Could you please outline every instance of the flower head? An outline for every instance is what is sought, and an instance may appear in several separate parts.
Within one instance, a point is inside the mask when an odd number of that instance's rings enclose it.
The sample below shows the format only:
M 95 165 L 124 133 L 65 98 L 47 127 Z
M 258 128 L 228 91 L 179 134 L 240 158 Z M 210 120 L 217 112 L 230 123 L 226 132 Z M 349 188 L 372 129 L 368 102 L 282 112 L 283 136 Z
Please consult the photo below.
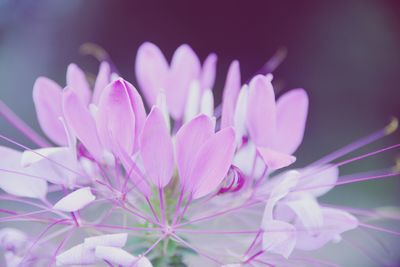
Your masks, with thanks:
M 107 264 L 111 266 L 168 266 L 281 266 L 324 262 L 309 256 L 329 243 L 340 242 L 344 233 L 362 227 L 386 232 L 399 233 L 362 222 L 350 209 L 325 205 L 318 198 L 338 185 L 399 175 L 398 170 L 389 170 L 364 176 L 339 178 L 339 166 L 400 146 L 393 146 L 338 163 L 333 160 L 388 134 L 387 127 L 304 168 L 288 169 L 296 160 L 293 154 L 302 142 L 308 111 L 308 95 L 303 89 L 290 90 L 276 100 L 272 73 L 255 75 L 248 84 L 241 84 L 239 62 L 233 61 L 227 74 L 222 103 L 214 108 L 213 90 L 217 57 L 211 53 L 203 64 L 188 45 L 179 46 L 169 64 L 157 46 L 147 42 L 139 48 L 136 61 L 136 75 L 143 100 L 136 87 L 112 71 L 108 62 L 102 62 L 92 91 L 83 71 L 73 63 L 67 69 L 67 85 L 64 89 L 55 82 L 41 76 L 34 84 L 33 97 L 40 126 L 53 145 L 39 137 L 29 129 L 19 127 L 25 134 L 39 145 L 39 149 L 30 149 L 2 135 L 3 139 L 22 147 L 23 152 L 0 146 L 0 175 L 1 201 L 21 203 L 16 206 L 4 205 L 2 221 L 6 226 L 0 230 L 0 245 L 4 252 L 6 266 L 75 265 Z M 1 102 L 0 113 L 18 127 L 20 120 Z

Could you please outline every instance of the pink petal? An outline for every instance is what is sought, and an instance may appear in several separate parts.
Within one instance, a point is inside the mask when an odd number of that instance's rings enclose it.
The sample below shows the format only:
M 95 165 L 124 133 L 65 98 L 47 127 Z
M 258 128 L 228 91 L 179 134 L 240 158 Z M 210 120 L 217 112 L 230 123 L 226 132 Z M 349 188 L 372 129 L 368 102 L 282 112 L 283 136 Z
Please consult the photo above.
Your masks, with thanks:
M 77 190 L 67 195 L 58 201 L 53 207 L 54 209 L 67 212 L 74 212 L 79 210 L 83 208 L 95 200 L 96 197 L 91 193 L 90 187 L 86 187 Z
M 141 136 L 140 151 L 147 176 L 154 184 L 160 188 L 167 185 L 172 177 L 174 166 L 173 144 L 166 124 L 162 112 L 158 107 L 154 106 L 151 111 L 145 123 Z
M 134 86 L 130 83 L 124 80 L 123 81 L 127 90 L 132 107 L 135 117 L 135 131 L 134 152 L 136 152 L 139 148 L 140 135 L 144 126 L 146 119 L 146 113 L 142 98 Z
M 85 75 L 83 71 L 76 65 L 76 64 L 72 63 L 68 66 L 67 73 L 67 86 L 74 90 L 81 100 L 85 105 L 88 105 L 91 99 L 91 90 Z
M 103 152 L 103 150 L 98 137 L 97 132 L 95 121 L 89 111 L 76 94 L 75 92 L 69 89 L 65 89 L 63 93 L 63 111 L 67 124 L 78 138 L 88 150 L 91 154 L 91 155 L 97 159 L 101 159 Z
M 203 64 L 200 79 L 201 89 L 203 90 L 212 89 L 214 85 L 216 73 L 216 69 L 217 57 L 214 53 L 212 53 L 208 55 Z
M 60 86 L 53 81 L 47 78 L 43 77 L 39 77 L 35 82 L 33 90 L 33 98 L 40 126 L 46 135 L 55 143 L 59 145 L 67 145 L 68 143 L 67 137 L 63 126 L 59 118 L 62 117 L 62 106 L 61 102 L 62 96 L 62 90 Z
M 190 183 L 189 185 L 193 194 L 193 198 L 196 199 L 204 196 L 215 190 L 222 181 L 227 173 L 232 163 L 235 147 L 235 133 L 232 127 L 228 127 L 213 135 L 208 139 L 200 149 L 196 156 L 190 176 Z
M 282 153 L 268 148 L 262 147 L 257 147 L 258 152 L 269 169 L 270 170 L 274 170 L 289 166 L 290 165 L 295 162 L 296 158 L 293 156 Z
M 148 105 L 153 106 L 156 102 L 157 97 L 158 93 L 161 89 L 165 89 L 167 75 L 169 66 L 164 56 L 158 47 L 152 43 L 146 42 L 141 45 L 138 50 L 136 60 L 135 70 L 138 83 Z
M 79 244 L 67 250 L 60 254 L 56 257 L 56 265 L 58 266 L 73 265 L 86 265 L 95 264 L 97 260 L 94 254 L 94 252 L 89 249 L 85 248 L 84 244 Z
M 234 114 L 233 123 L 236 133 L 237 144 L 240 145 L 242 144 L 243 136 L 245 136 L 247 132 L 246 121 L 247 117 L 248 101 L 248 97 L 249 89 L 247 85 L 243 85 L 239 93 L 236 105 Z
M 111 81 L 111 71 L 110 66 L 107 62 L 103 61 L 100 65 L 99 71 L 95 82 L 93 95 L 92 99 L 92 103 L 96 104 L 97 105 L 100 99 L 101 94 L 103 90 Z
M 195 53 L 188 45 L 184 44 L 177 48 L 173 56 L 171 63 L 171 67 L 169 76 L 168 81 L 168 86 L 165 90 L 167 97 L 167 102 L 169 111 L 171 115 L 174 119 L 181 119 L 184 111 L 188 93 L 190 85 L 194 81 L 199 79 L 200 72 L 201 68 L 200 61 Z
M 180 177 L 180 181 L 183 187 L 187 187 L 190 177 L 190 171 L 194 162 L 195 157 L 204 143 L 213 135 L 214 131 L 214 124 L 208 116 L 203 115 L 199 115 L 187 123 L 182 126 L 179 130 L 176 135 L 176 158 Z
M 121 247 L 125 246 L 126 242 L 127 242 L 128 234 L 126 233 L 121 233 L 117 234 L 109 234 L 96 236 L 85 238 L 84 243 L 85 248 L 92 249 L 93 249 L 97 246 L 101 245 L 102 246 L 106 246 L 117 247 L 121 248 Z
M 123 79 L 119 79 L 105 88 L 100 98 L 98 111 L 96 117 L 98 134 L 102 144 L 110 151 L 116 152 L 118 147 L 123 148 L 128 154 L 132 154 L 133 152 L 135 136 L 135 115 L 132 107 L 128 90 L 131 90 L 126 87 Z
M 315 197 L 321 196 L 325 194 L 333 188 L 334 188 L 338 178 L 339 174 L 339 168 L 331 166 L 326 166 L 304 168 L 300 170 L 301 176 L 304 178 L 300 179 L 297 189 L 307 192 Z M 322 171 L 318 171 L 321 169 L 326 169 Z
M 132 255 L 126 251 L 120 248 L 111 247 L 107 246 L 97 246 L 95 252 L 96 257 L 110 262 L 115 264 L 119 266 L 144 267 L 152 267 L 152 265 L 148 259 L 144 257 L 136 257 Z
M 257 75 L 251 80 L 248 98 L 247 125 L 250 136 L 252 140 L 257 146 L 268 147 L 274 143 L 276 131 L 276 113 L 274 89 L 269 79 L 261 75 Z
M 134 184 L 137 189 L 141 192 L 148 198 L 150 197 L 151 193 L 151 188 L 147 180 L 144 179 L 138 171 L 140 171 L 137 167 L 136 163 L 132 158 L 131 156 L 121 149 L 120 149 L 118 153 L 118 154 L 126 172 L 130 174 L 130 176 L 129 177 Z
M 322 211 L 323 219 L 324 223 L 319 231 L 314 231 L 310 233 L 306 231 L 298 231 L 298 240 L 296 248 L 302 250 L 315 250 L 322 247 L 329 242 L 334 240 L 340 239 L 340 235 L 344 232 L 357 228 L 358 224 L 358 219 L 346 212 L 338 209 L 327 208 L 323 208 Z M 302 223 L 298 223 L 298 227 L 302 227 Z
M 308 97 L 306 93 L 303 89 L 297 89 L 287 92 L 278 99 L 276 108 L 277 120 L 277 135 L 276 142 L 274 146 L 278 150 L 288 154 L 293 154 L 301 143 L 303 138 L 306 122 L 308 110 Z
M 262 248 L 267 251 L 271 253 L 279 254 L 286 258 L 288 258 L 292 252 L 296 244 L 296 230 L 294 226 L 288 223 L 282 221 L 272 220 L 264 224 L 263 227 L 264 232 L 262 240 Z
M 47 193 L 47 182 L 43 179 L 35 178 L 33 177 L 38 176 L 34 169 L 21 167 L 20 163 L 21 161 L 22 153 L 18 151 L 5 147 L 0 147 L 0 169 L 4 170 L 8 170 L 10 172 L 3 171 L 1 172 L 0 183 L 0 188 L 9 194 L 22 197 L 27 197 L 40 199 L 44 199 Z
M 239 62 L 237 61 L 233 61 L 230 66 L 228 72 L 224 88 L 223 95 L 222 109 L 221 120 L 221 129 L 229 126 L 233 126 L 234 114 L 236 108 L 236 104 L 239 93 L 241 86 L 241 82 Z

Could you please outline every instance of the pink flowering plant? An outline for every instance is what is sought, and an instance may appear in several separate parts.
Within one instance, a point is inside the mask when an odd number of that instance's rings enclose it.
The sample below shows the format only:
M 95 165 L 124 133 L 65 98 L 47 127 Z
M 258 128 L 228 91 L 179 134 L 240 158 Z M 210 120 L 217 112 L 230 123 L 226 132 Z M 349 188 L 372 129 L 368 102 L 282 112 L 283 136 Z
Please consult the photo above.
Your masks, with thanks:
M 399 236 L 398 232 L 366 223 L 369 218 L 399 220 L 398 216 L 319 203 L 319 198 L 336 186 L 399 175 L 398 169 L 391 169 L 341 177 L 338 170 L 342 166 L 399 147 L 398 144 L 342 161 L 337 159 L 392 132 L 398 126 L 395 119 L 388 126 L 302 168 L 290 168 L 297 158 L 293 154 L 302 142 L 306 124 L 309 101 L 304 89 L 293 89 L 276 98 L 271 73 L 257 74 L 247 83 L 242 82 L 238 61 L 230 65 L 223 92 L 222 103 L 215 105 L 213 94 L 217 57 L 211 53 L 202 64 L 188 45 L 179 46 L 169 63 L 158 47 L 146 42 L 138 50 L 135 67 L 137 82 L 135 86 L 118 75 L 109 62 L 102 61 L 94 84 L 90 85 L 83 71 L 75 64 L 68 65 L 65 88 L 45 77 L 38 77 L 33 88 L 33 98 L 39 123 L 47 138 L 40 137 L 18 118 L 4 103 L 0 102 L 0 114 L 34 142 L 39 148 L 29 148 L 3 135 L 2 139 L 19 148 L 0 147 L 0 163 L 1 213 L 0 244 L 5 266 L 148 266 L 336 266 L 334 262 L 317 257 L 319 250 L 330 243 L 338 243 L 350 231 L 362 228 Z

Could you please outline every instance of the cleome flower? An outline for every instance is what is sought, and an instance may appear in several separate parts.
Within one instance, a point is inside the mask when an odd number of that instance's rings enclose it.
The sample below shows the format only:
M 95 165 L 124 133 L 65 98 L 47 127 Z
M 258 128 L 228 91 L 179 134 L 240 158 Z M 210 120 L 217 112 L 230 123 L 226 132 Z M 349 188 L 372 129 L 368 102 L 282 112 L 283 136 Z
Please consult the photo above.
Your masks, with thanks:
M 276 99 L 272 73 L 258 74 L 242 85 L 239 64 L 236 60 L 230 66 L 224 87 L 222 103 L 215 106 L 213 93 L 217 56 L 211 53 L 203 64 L 188 45 L 182 45 L 175 51 L 170 65 L 156 44 L 145 43 L 139 48 L 136 60 L 136 76 L 144 101 L 135 86 L 115 73 L 108 62 L 102 62 L 94 86 L 90 86 L 83 71 L 73 63 L 68 67 L 66 88 L 45 77 L 37 78 L 32 91 L 39 124 L 51 143 L 34 132 L 15 115 L 4 103 L 0 102 L 0 114 L 39 147 L 31 149 L 1 134 L 2 139 L 21 149 L 0 147 L 1 228 L 0 241 L 5 266 L 169 266 L 338 266 L 332 261 L 319 257 L 318 252 L 329 244 L 343 242 L 348 231 L 376 231 L 397 236 L 399 232 L 368 223 L 368 219 L 400 220 L 395 211 L 383 213 L 331 205 L 321 202 L 319 198 L 336 186 L 400 175 L 397 168 L 340 177 L 339 167 L 399 147 L 398 144 L 342 161 L 337 160 L 353 151 L 393 132 L 398 127 L 395 119 L 388 126 L 302 168 L 290 169 L 296 158 L 293 154 L 301 144 L 304 135 L 309 103 L 307 93 L 302 89 L 292 89 Z

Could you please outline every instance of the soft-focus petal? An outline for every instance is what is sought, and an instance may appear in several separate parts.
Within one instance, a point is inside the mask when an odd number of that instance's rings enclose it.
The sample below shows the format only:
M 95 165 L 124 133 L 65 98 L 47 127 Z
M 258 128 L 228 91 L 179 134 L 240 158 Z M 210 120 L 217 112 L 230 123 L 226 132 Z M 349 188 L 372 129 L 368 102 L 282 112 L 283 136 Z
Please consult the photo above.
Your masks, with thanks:
M 33 98 L 39 123 L 44 133 L 55 143 L 59 145 L 67 145 L 68 143 L 66 134 L 63 126 L 59 118 L 62 117 L 62 88 L 57 84 L 53 81 L 47 78 L 43 77 L 39 77 L 35 82 L 33 90 Z
M 193 198 L 196 199 L 204 196 L 215 190 L 222 181 L 227 173 L 232 163 L 234 151 L 235 151 L 235 133 L 232 127 L 228 127 L 218 132 L 209 138 L 200 149 L 196 156 L 190 176 L 190 184 L 192 184 L 191 188 L 193 193 Z
M 107 246 L 97 246 L 95 250 L 95 255 L 99 258 L 115 264 L 120 266 L 141 267 L 150 267 L 152 266 L 148 259 L 144 257 L 136 257 L 132 255 L 126 251 L 120 248 L 111 247 Z
M 133 152 L 135 136 L 135 115 L 132 107 L 128 90 L 123 80 L 119 79 L 108 86 L 104 89 L 100 99 L 96 118 L 98 134 L 102 144 L 110 151 L 117 152 L 119 146 L 124 149 L 128 154 L 132 154 Z
M 124 246 L 125 246 L 126 242 L 127 242 L 128 234 L 124 233 L 121 233 L 117 234 L 109 234 L 96 236 L 85 238 L 84 243 L 85 247 L 89 249 L 92 249 L 99 245 L 104 246 L 118 247 L 120 248 Z
M 146 176 L 157 186 L 161 188 L 167 185 L 172 177 L 174 166 L 174 158 L 172 141 L 162 113 L 159 108 L 154 106 L 151 111 L 146 121 L 142 132 L 140 146 L 140 152 L 146 172 Z
M 213 123 L 209 117 L 204 115 L 200 115 L 195 118 L 189 122 L 183 125 L 179 130 L 176 135 L 176 158 L 180 177 L 180 181 L 183 187 L 186 187 L 189 181 L 190 177 L 190 171 L 193 165 L 195 157 L 204 143 L 213 135 L 214 131 L 214 127 Z
M 322 213 L 321 208 L 315 198 L 309 194 L 306 193 L 296 194 L 296 199 L 292 199 L 285 202 L 285 206 L 286 205 L 292 209 L 302 223 L 305 228 L 310 230 L 310 232 L 317 228 L 322 226 L 323 222 L 323 217 Z
M 20 163 L 21 161 L 22 153 L 18 151 L 5 147 L 0 147 L 0 167 L 1 171 L 0 180 L 0 188 L 9 194 L 22 197 L 28 197 L 33 198 L 44 199 L 46 195 L 47 191 L 47 182 L 43 179 L 33 178 L 38 175 L 33 168 L 23 168 Z
M 96 197 L 91 193 L 90 187 L 86 187 L 77 190 L 67 195 L 58 201 L 53 207 L 54 209 L 67 212 L 74 212 L 79 210 L 83 208 L 95 200 Z
M 208 89 L 204 91 L 201 99 L 200 112 L 201 113 L 211 117 L 214 115 L 214 99 L 213 92 L 209 89 Z
M 100 65 L 98 74 L 95 82 L 93 94 L 92 99 L 92 104 L 93 102 L 96 106 L 97 105 L 100 99 L 101 94 L 103 90 L 111 81 L 111 71 L 110 66 L 107 62 L 103 61 Z
M 91 97 L 91 90 L 88 82 L 86 78 L 85 74 L 76 64 L 72 63 L 68 66 L 67 73 L 67 86 L 74 90 L 84 104 L 87 105 L 90 103 Z
M 200 62 L 197 56 L 190 46 L 184 44 L 177 48 L 172 58 L 170 71 L 168 79 L 168 85 L 166 89 L 167 100 L 169 111 L 171 115 L 174 119 L 181 119 L 183 115 L 190 86 L 192 82 L 199 79 L 200 72 L 201 68 Z
M 262 147 L 257 147 L 257 150 L 259 154 L 267 166 L 269 170 L 274 170 L 289 166 L 290 165 L 295 162 L 296 158 L 293 156 L 276 151 L 268 148 Z
M 71 88 L 79 97 L 82 101 L 84 103 L 87 105 L 89 104 L 92 96 L 92 91 L 91 93 L 90 87 L 85 74 L 76 64 L 72 63 L 68 65 L 67 74 L 67 86 Z
M 84 105 L 75 92 L 69 89 L 65 89 L 63 95 L 63 110 L 64 116 L 68 125 L 72 131 L 83 144 L 91 154 L 94 158 L 101 159 L 103 153 L 103 149 L 101 145 L 98 137 L 97 132 L 95 121 L 88 109 Z
M 288 154 L 293 154 L 301 143 L 303 138 L 306 122 L 308 110 L 308 97 L 306 93 L 303 89 L 296 89 L 288 92 L 283 95 L 277 100 L 276 109 L 276 117 L 277 131 L 276 142 L 273 146 L 278 150 Z
M 288 223 L 282 221 L 272 220 L 263 225 L 264 234 L 263 232 L 262 245 L 263 249 L 271 253 L 279 254 L 286 258 L 288 258 L 292 252 L 296 244 L 296 231 L 295 227 Z
M 298 231 L 298 241 L 296 247 L 297 249 L 306 250 L 315 250 L 323 246 L 327 243 L 335 240 L 340 239 L 340 235 L 344 232 L 354 229 L 358 226 L 358 220 L 354 216 L 347 212 L 338 209 L 328 208 L 323 208 L 322 211 L 323 219 L 324 223 L 321 227 L 319 231 L 313 231 L 310 233 L 306 231 Z M 301 227 L 302 225 L 299 221 L 298 225 Z
M 23 259 L 23 257 L 10 251 L 6 251 L 4 254 L 4 259 L 7 267 L 20 267 Z
M 247 122 L 248 131 L 252 140 L 257 146 L 268 147 L 273 144 L 276 132 L 276 111 L 274 90 L 271 83 L 270 79 L 262 75 L 258 75 L 251 79 L 248 99 Z
M 27 243 L 28 239 L 28 236 L 23 232 L 15 228 L 4 228 L 0 230 L 0 247 L 4 249 L 5 250 L 17 251 L 24 247 Z
M 296 190 L 307 192 L 315 197 L 318 197 L 324 195 L 334 187 L 337 181 L 339 174 L 339 170 L 337 167 L 326 165 L 318 167 L 310 167 L 299 170 L 303 179 L 300 179 Z
M 285 173 L 284 173 L 281 181 L 280 181 L 276 184 L 274 186 L 267 200 L 267 203 L 265 207 L 262 224 L 264 224 L 263 225 L 269 221 L 273 220 L 273 211 L 276 204 L 276 203 L 287 195 L 293 187 L 295 187 L 298 182 L 299 176 L 299 172 L 295 171 L 289 171 Z
M 95 258 L 94 252 L 89 249 L 85 248 L 84 244 L 79 244 L 67 250 L 60 254 L 56 257 L 56 265 L 59 266 L 81 265 L 86 265 L 95 264 L 96 262 L 96 256 Z
M 142 93 L 143 93 L 147 103 L 149 106 L 153 106 L 156 102 L 156 100 L 159 90 L 165 89 L 166 80 L 168 72 L 168 64 L 164 56 L 158 47 L 151 43 L 147 42 L 142 44 L 139 48 L 137 53 L 135 67 L 136 76 L 140 88 Z
M 216 73 L 216 68 L 217 58 L 216 54 L 212 53 L 208 55 L 203 64 L 200 79 L 201 89 L 203 90 L 212 89 L 214 85 Z
M 221 120 L 221 129 L 229 126 L 233 126 L 233 119 L 237 101 L 237 99 L 241 85 L 240 69 L 238 61 L 233 61 L 230 66 L 228 72 L 224 88 L 223 95 L 222 109 Z
M 199 112 L 201 99 L 201 90 L 200 85 L 198 81 L 193 81 L 190 86 L 188 95 L 185 107 L 184 118 L 184 122 L 187 122 L 194 118 Z

